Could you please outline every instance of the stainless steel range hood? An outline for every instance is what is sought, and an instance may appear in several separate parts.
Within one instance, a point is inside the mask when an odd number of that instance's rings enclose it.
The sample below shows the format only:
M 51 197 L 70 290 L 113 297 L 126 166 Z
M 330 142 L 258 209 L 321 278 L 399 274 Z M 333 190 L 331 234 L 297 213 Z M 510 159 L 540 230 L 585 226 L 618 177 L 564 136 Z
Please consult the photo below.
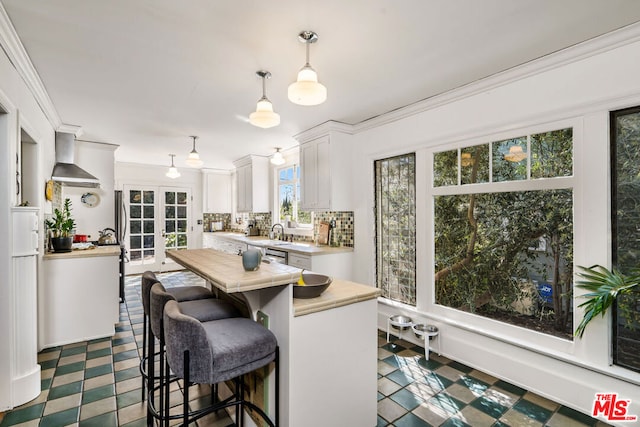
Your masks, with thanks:
M 98 179 L 78 166 L 74 163 L 75 145 L 75 135 L 71 133 L 61 132 L 56 132 L 55 143 L 55 153 L 56 163 L 53 170 L 51 179 L 68 186 L 79 187 L 86 187 L 95 188 L 100 186 Z

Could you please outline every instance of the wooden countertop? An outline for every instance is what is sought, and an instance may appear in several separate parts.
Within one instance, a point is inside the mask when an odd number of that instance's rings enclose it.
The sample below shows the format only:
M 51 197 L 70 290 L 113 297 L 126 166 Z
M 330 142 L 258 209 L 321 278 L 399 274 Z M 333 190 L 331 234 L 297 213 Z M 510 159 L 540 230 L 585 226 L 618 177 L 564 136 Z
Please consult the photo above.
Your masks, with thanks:
M 271 248 L 306 255 L 323 255 L 340 253 L 353 252 L 354 247 L 332 247 L 325 245 L 316 245 L 312 243 L 298 242 L 292 242 L 288 243 L 283 241 L 271 240 L 264 236 L 246 236 L 242 233 L 228 232 L 205 232 L 216 237 L 248 244 L 254 246 Z
M 191 250 L 172 250 L 166 251 L 166 255 L 181 265 L 202 277 L 224 292 L 231 293 L 249 291 L 290 284 L 296 282 L 301 272 L 298 268 L 277 263 L 262 263 L 258 270 L 249 272 L 245 271 L 242 266 L 242 257 L 210 249 L 193 249 Z M 377 288 L 349 281 L 334 278 L 332 283 L 323 294 L 316 298 L 306 299 L 293 299 L 293 316 L 301 316 L 376 298 L 381 294 Z
M 116 256 L 120 256 L 120 246 L 114 245 L 112 246 L 98 246 L 91 249 L 79 250 L 72 250 L 71 252 L 61 253 L 49 252 L 44 254 L 43 257 L 44 260 L 66 259 L 71 259 L 91 257 Z
M 224 292 L 229 293 L 248 291 L 289 284 L 297 280 L 300 273 L 300 269 L 283 264 L 275 263 L 262 263 L 259 269 L 255 271 L 245 271 L 242 265 L 242 257 L 210 249 L 191 249 L 187 250 L 166 250 L 166 255 L 181 265 L 202 277 Z
M 318 297 L 309 299 L 293 299 L 294 316 L 300 316 L 310 314 L 376 298 L 380 295 L 381 291 L 377 288 L 353 282 L 338 279 L 334 279 L 330 286 Z

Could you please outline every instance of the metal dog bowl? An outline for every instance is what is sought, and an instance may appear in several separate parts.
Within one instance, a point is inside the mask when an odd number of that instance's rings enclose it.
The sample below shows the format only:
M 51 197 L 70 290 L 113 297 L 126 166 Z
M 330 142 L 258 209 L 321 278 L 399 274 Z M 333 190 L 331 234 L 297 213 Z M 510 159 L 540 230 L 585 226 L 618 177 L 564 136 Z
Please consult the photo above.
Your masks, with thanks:
M 412 324 L 412 320 L 410 317 L 402 315 L 394 315 L 389 318 L 389 324 L 396 329 L 403 331 L 408 329 Z
M 313 273 L 303 273 L 302 276 L 305 285 L 299 285 L 296 283 L 293 284 L 293 297 L 304 299 L 319 297 L 328 287 L 332 282 L 332 278 L 325 275 Z
M 426 335 L 430 337 L 434 336 L 438 334 L 438 328 L 433 325 L 417 324 L 412 326 L 414 333 L 417 338 L 422 338 Z

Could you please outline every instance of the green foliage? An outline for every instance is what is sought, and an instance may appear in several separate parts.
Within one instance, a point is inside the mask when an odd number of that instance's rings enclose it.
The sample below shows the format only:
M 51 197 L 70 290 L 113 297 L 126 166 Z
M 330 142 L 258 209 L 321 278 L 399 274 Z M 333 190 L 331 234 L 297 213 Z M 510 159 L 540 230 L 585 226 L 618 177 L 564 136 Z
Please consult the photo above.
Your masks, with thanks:
M 45 220 L 45 224 L 48 230 L 52 231 L 52 237 L 69 237 L 70 233 L 75 227 L 75 221 L 71 215 L 71 202 L 69 198 L 66 198 L 64 202 L 62 210 L 55 208 L 53 218 Z
M 576 274 L 584 279 L 579 281 L 576 286 L 589 292 L 581 296 L 587 300 L 578 306 L 585 309 L 583 319 L 576 329 L 575 335 L 582 338 L 585 329 L 589 322 L 599 315 L 604 316 L 608 310 L 616 300 L 624 294 L 628 293 L 640 284 L 640 271 L 636 270 L 632 275 L 625 275 L 615 269 L 609 270 L 601 265 L 598 265 L 587 268 L 578 266 L 581 271 Z

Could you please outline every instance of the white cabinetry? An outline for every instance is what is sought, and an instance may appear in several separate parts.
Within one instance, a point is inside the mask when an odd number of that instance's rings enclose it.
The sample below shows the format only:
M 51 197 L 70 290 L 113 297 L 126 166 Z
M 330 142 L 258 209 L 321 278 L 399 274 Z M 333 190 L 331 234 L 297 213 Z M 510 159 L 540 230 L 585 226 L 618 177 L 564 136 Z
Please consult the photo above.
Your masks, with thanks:
M 237 212 L 269 212 L 269 188 L 268 184 L 269 180 L 268 158 L 250 155 L 242 158 L 234 162 L 236 169 L 236 208 Z
M 41 390 L 40 377 L 40 366 L 37 362 L 37 327 L 38 323 L 37 300 L 37 259 L 39 243 L 38 232 L 39 225 L 38 216 L 39 208 L 12 208 L 13 226 L 12 266 L 13 270 L 12 299 L 12 336 L 5 337 L 11 352 L 11 371 L 12 407 L 18 406 L 31 400 L 38 396 Z
M 331 182 L 330 159 L 330 141 L 329 136 L 324 136 L 319 138 L 305 143 L 300 146 L 301 174 L 301 206 L 303 210 L 331 210 Z
M 217 236 L 213 233 L 209 233 L 205 232 L 203 235 L 203 248 L 209 248 L 232 254 L 238 254 L 247 250 L 247 245 L 248 244 Z
M 352 280 L 353 274 L 352 270 L 353 260 L 353 252 L 345 252 L 325 254 L 318 254 L 312 255 L 288 251 L 288 265 L 318 273 L 325 274 L 335 278 L 347 280 Z
M 232 203 L 231 190 L 232 186 L 231 175 L 228 171 L 219 171 L 203 170 L 203 213 L 232 213 Z

